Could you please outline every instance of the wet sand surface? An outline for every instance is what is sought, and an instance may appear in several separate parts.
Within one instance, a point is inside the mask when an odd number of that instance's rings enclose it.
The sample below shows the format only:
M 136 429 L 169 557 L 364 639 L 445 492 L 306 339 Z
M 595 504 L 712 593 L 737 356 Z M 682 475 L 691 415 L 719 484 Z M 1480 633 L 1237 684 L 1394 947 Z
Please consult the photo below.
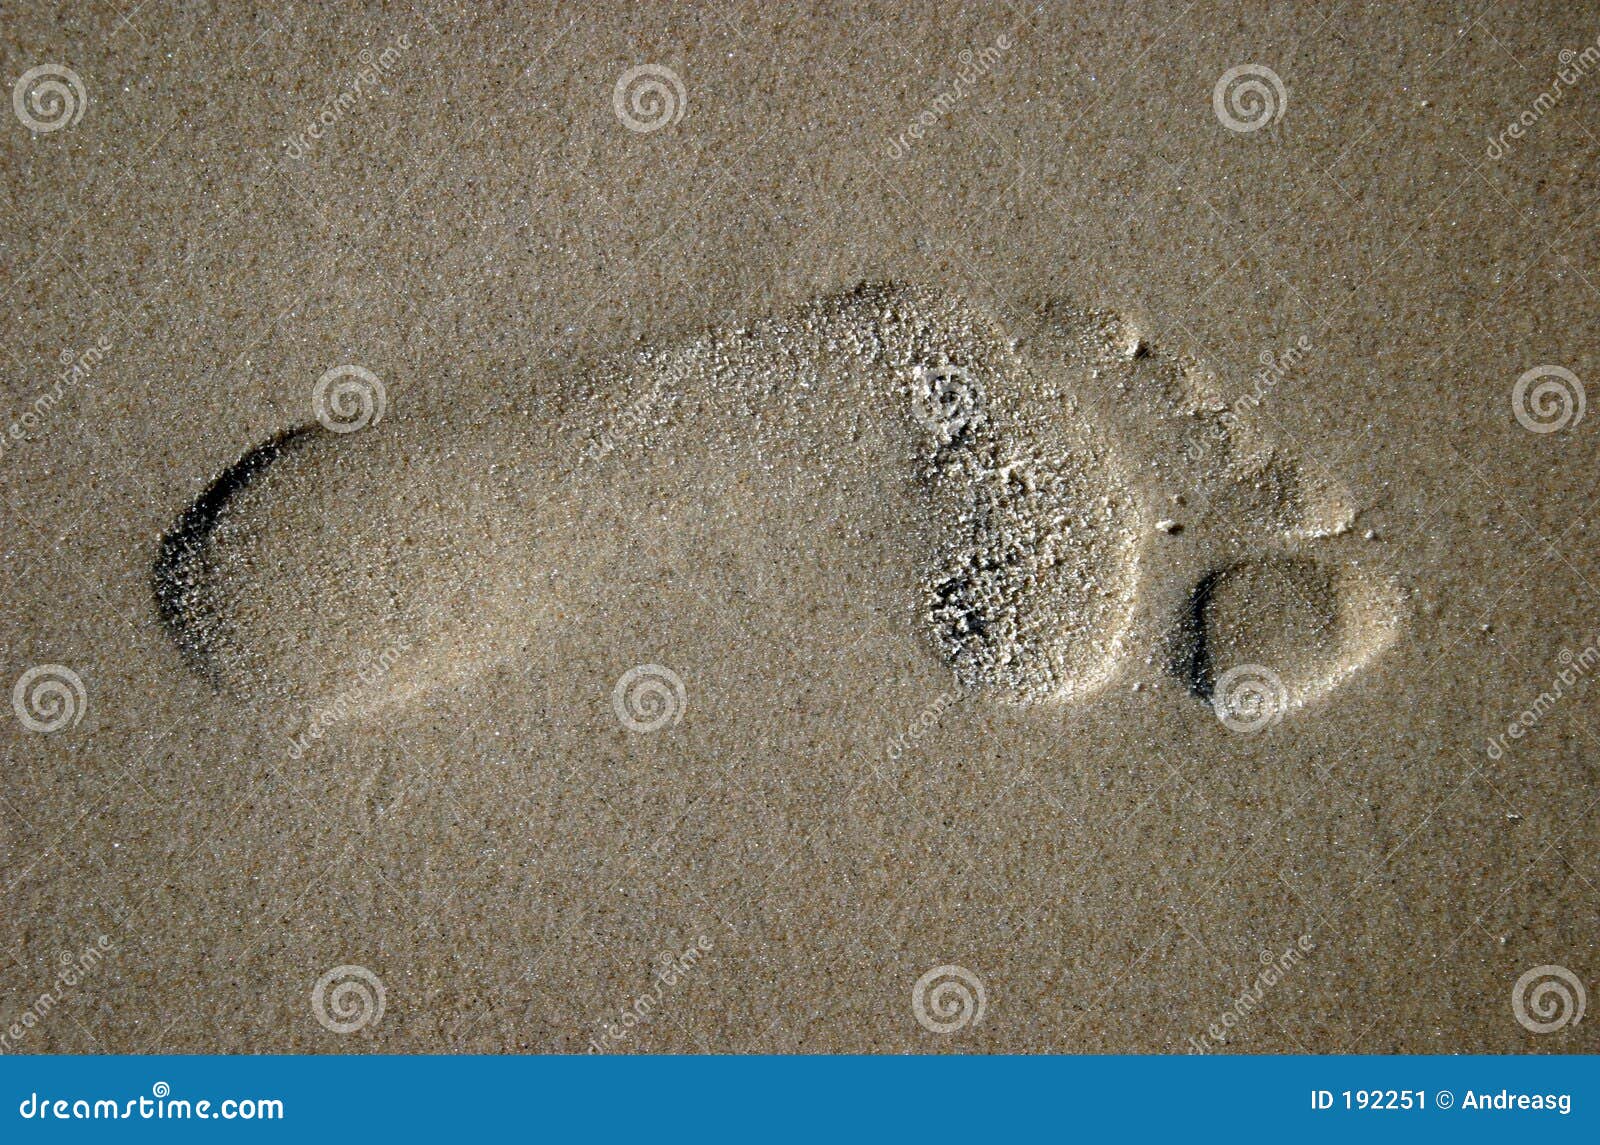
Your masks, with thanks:
M 1600 6 L 1534 5 L 1520 11 L 1282 13 L 991 4 L 904 9 L 851 5 L 812 20 L 743 6 L 559 14 L 416 5 L 369 13 L 20 10 L 9 18 L 4 77 L 18 92 L 0 134 L 6 370 L 0 377 L 1 648 L 12 705 L 0 727 L 0 1030 L 6 1051 L 1596 1052 L 1595 1023 L 1571 1020 L 1600 975 L 1600 568 L 1590 526 L 1600 429 L 1586 410 L 1600 272 L 1594 217 Z

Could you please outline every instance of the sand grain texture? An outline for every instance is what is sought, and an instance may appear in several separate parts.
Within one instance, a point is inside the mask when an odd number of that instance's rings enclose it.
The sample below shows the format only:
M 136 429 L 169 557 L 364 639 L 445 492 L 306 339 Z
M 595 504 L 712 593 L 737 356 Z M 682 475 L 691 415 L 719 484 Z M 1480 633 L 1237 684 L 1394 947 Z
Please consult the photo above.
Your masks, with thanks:
M 1600 585 L 1590 528 L 1597 418 L 1536 434 L 1513 415 L 1513 384 L 1541 363 L 1594 374 L 1593 77 L 1498 161 L 1484 153 L 1567 49 L 1600 36 L 1600 8 L 1551 4 L 1478 15 L 985 5 L 928 10 L 848 5 L 828 23 L 748 5 L 562 13 L 447 7 L 207 16 L 151 5 L 131 18 L 28 6 L 7 19 L 6 80 L 47 59 L 72 67 L 89 93 L 82 120 L 58 131 L 0 128 L 8 358 L 0 392 L 5 686 L 38 665 L 70 668 L 84 688 L 68 727 L 0 727 L 1 1029 L 24 1021 L 69 955 L 106 938 L 112 950 L 5 1048 L 33 1051 L 1188 1051 L 1301 935 L 1313 946 L 1210 1050 L 1594 1052 L 1593 1019 L 1537 1036 L 1512 1016 L 1512 984 L 1539 965 L 1600 982 L 1595 667 Z M 1218 76 L 1246 61 L 1271 66 L 1289 95 L 1271 127 L 1229 131 L 1211 103 Z M 918 1021 L 914 985 L 950 965 L 982 982 L 984 1017 L 943 1034 Z M 383 984 L 383 1015 L 341 1034 L 316 1017 L 318 979 L 355 965 Z M 682 114 L 641 132 L 618 118 L 618 77 L 647 62 L 678 78 Z M 347 365 L 379 380 L 382 415 L 348 433 L 318 422 L 318 380 Z M 387 64 L 315 139 L 288 146 L 387 47 Z M 662 955 L 710 948 L 664 985 Z

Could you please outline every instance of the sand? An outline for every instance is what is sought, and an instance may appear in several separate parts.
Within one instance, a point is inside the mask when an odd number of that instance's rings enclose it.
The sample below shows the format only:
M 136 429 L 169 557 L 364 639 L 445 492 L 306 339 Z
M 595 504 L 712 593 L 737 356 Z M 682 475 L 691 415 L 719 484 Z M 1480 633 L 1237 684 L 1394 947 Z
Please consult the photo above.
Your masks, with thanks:
M 0 1031 L 6 1051 L 627 1052 L 1594 1052 L 1594 1022 L 1566 1019 L 1600 972 L 1595 696 L 1600 579 L 1586 525 L 1599 438 L 1574 405 L 1592 368 L 1594 76 L 1558 81 L 1556 52 L 1596 42 L 1600 12 L 1299 14 L 988 5 L 913 12 L 849 5 L 829 21 L 742 7 L 586 14 L 415 7 L 368 15 L 18 14 L 5 41 L 7 83 L 47 61 L 71 69 L 81 118 L 30 103 L 0 131 L 6 207 L 4 671 L 18 698 L 2 729 Z M 1550 81 L 1564 96 L 1497 157 L 1489 145 Z M 1248 64 L 1271 123 L 1218 80 Z M 1512 1004 L 1554 983 L 1547 1033 Z

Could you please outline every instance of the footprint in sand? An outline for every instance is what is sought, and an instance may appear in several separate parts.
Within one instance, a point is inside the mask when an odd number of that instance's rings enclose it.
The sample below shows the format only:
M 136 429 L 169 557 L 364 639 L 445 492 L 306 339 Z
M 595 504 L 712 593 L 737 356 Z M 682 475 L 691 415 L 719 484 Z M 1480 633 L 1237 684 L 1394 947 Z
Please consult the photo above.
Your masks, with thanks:
M 1403 614 L 1400 593 L 1392 583 L 1338 552 L 1347 545 L 1356 509 L 1344 484 L 1263 431 L 1245 402 L 1236 408 L 1220 396 L 1214 380 L 1195 362 L 1167 355 L 1151 345 L 1119 316 L 1051 304 L 1041 307 L 1028 336 L 1035 363 L 1077 382 L 1070 392 L 1083 411 L 1144 460 L 1145 504 L 1162 517 L 1144 531 L 1164 534 L 1164 541 L 1144 548 L 1141 595 L 1149 599 L 1156 639 L 1172 675 L 1234 731 L 1257 731 L 1277 723 L 1285 713 L 1318 700 L 1381 653 L 1395 638 Z
M 1263 666 L 1280 679 L 1287 706 L 1309 703 L 1370 658 L 1395 630 L 1391 595 L 1356 572 L 1290 549 L 1340 531 L 1350 516 L 1339 486 L 1228 416 L 1193 365 L 1158 353 L 1115 316 L 1050 305 L 1003 325 L 959 299 L 915 287 L 867 285 L 789 313 L 620 357 L 533 392 L 509 393 L 489 409 L 392 418 L 356 434 L 299 429 L 254 448 L 212 483 L 163 538 L 152 578 L 160 615 L 184 657 L 226 691 L 315 704 L 360 682 L 366 708 L 397 702 L 566 637 L 631 626 L 664 648 L 697 636 L 690 586 L 644 582 L 646 564 L 717 570 L 719 591 L 750 594 L 774 641 L 798 630 L 823 648 L 883 619 L 946 663 L 960 685 L 1017 704 L 1083 697 L 1115 678 L 1137 643 L 1168 647 L 1174 671 L 1197 698 L 1213 703 L 1233 667 Z M 844 586 L 825 606 L 782 588 L 785 568 L 822 566 Z M 1156 622 L 1139 619 L 1168 596 L 1176 603 Z

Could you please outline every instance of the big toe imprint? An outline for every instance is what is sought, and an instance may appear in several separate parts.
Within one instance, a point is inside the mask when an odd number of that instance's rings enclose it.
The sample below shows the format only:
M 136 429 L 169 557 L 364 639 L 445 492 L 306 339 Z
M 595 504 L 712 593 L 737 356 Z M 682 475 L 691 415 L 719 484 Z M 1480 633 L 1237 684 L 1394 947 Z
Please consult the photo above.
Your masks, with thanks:
M 1275 723 L 1284 713 L 1324 694 L 1368 662 L 1393 640 L 1400 613 L 1394 587 L 1384 579 L 1363 573 L 1352 565 L 1328 564 L 1307 556 L 1270 552 L 1208 571 L 1193 589 L 1182 627 L 1175 670 L 1195 696 L 1209 703 L 1223 724 L 1233 730 L 1256 731 Z
M 738 592 L 769 595 L 746 623 L 778 645 L 797 631 L 838 635 L 890 615 L 966 684 L 1018 702 L 1078 694 L 1104 683 L 1132 610 L 1140 507 L 1107 444 L 1073 416 L 993 321 L 950 296 L 908 287 L 868 285 L 769 319 L 631 353 L 576 374 L 551 395 L 515 395 L 461 426 L 392 414 L 355 434 L 299 429 L 248 452 L 193 503 L 163 541 L 153 576 L 160 613 L 185 656 L 229 691 L 316 703 L 360 680 L 374 704 L 414 695 L 528 650 L 546 624 L 597 634 L 623 623 L 648 629 L 657 646 L 696 635 L 683 613 L 719 590 L 641 601 L 629 590 L 639 562 L 688 554 L 689 574 L 726 565 Z M 799 565 L 844 581 L 819 593 L 784 590 Z

